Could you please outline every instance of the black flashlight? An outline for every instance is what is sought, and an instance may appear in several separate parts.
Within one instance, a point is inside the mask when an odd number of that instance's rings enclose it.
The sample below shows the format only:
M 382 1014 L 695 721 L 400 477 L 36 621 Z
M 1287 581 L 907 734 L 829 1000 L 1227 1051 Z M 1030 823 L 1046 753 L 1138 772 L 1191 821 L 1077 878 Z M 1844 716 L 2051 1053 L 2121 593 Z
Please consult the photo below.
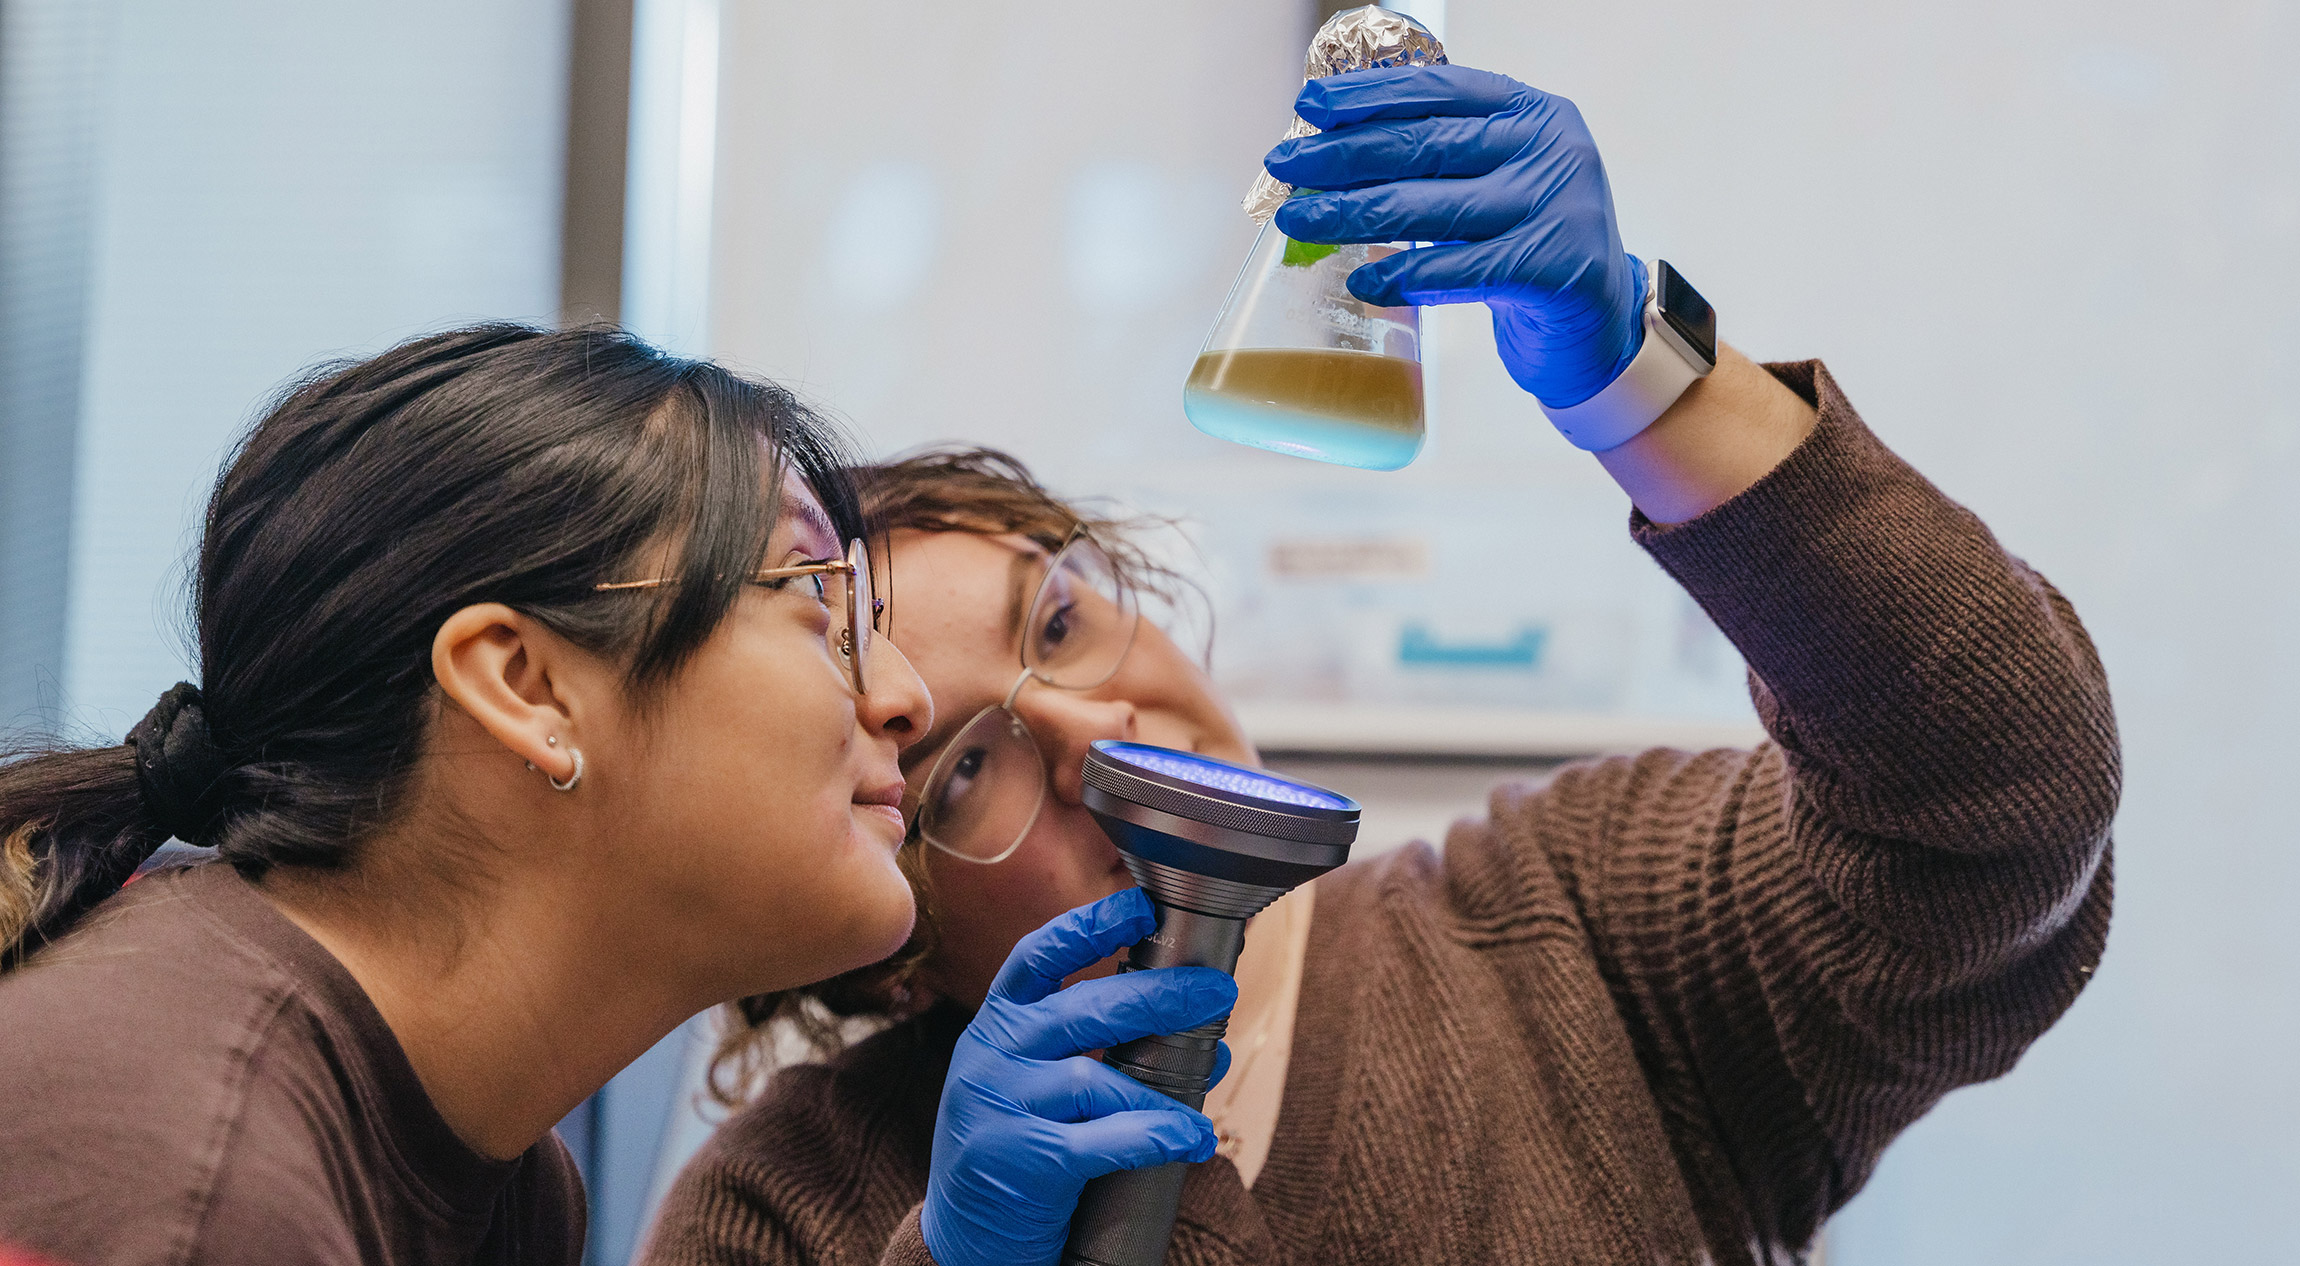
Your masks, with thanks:
M 1142 744 L 1107 740 L 1094 742 L 1084 763 L 1084 800 L 1159 913 L 1157 930 L 1132 948 L 1121 972 L 1190 964 L 1233 972 L 1242 947 L 1246 920 L 1297 886 L 1346 862 L 1358 829 L 1361 807 L 1352 799 L 1314 786 L 1208 757 Z M 1062 1259 L 1063 1266 L 1160 1266 L 1165 1257 L 1188 1167 L 1181 1163 L 1114 1173 L 1088 1182 L 1081 1196 Z M 1183 1033 L 1146 1037 L 1108 1049 L 1104 1061 L 1192 1109 L 1202 1108 L 1226 1017 Z

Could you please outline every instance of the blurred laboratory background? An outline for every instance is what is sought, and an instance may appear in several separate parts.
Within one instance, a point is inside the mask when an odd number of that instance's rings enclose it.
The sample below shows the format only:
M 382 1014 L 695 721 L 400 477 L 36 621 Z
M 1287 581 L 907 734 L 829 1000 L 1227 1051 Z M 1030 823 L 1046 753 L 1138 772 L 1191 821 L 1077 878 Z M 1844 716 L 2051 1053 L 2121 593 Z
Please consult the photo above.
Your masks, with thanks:
M 271 391 L 308 366 L 474 318 L 620 321 L 662 344 L 786 381 L 848 421 L 873 454 L 953 438 L 1009 447 L 1056 485 L 1182 520 L 1165 545 L 1208 586 L 1216 671 L 1273 761 L 1361 796 L 1373 848 L 1437 833 L 1496 780 L 1624 746 L 1750 742 L 1757 735 L 1734 651 L 1626 538 L 1624 497 L 1506 379 L 1478 309 L 1427 313 L 1433 440 L 1403 473 L 1355 472 L 1228 446 L 1194 433 L 1180 413 L 1181 384 L 1253 234 L 1237 202 L 1286 123 L 1309 31 L 1334 7 L 1303 0 L 1173 0 L 1128 4 L 737 0 L 0 0 L 0 725 L 116 739 L 187 666 L 184 563 L 217 462 Z M 1955 1095 L 1908 1133 L 1826 1235 L 1828 1266 L 2300 1261 L 2300 1080 L 2300 843 L 2285 780 L 2300 758 L 2300 587 L 2300 77 L 2300 9 L 2284 0 L 1940 0 L 1936 2 L 1415 0 L 1456 61 L 1503 71 L 1577 100 L 1605 153 L 1629 249 L 1675 262 L 1718 306 L 1724 338 L 1758 358 L 1823 357 L 1874 428 L 2070 594 L 2107 658 L 2128 756 L 2114 932 L 2096 983 L 2008 1078 Z M 665 1182 L 712 1124 L 694 1092 L 711 1019 L 698 1016 L 563 1126 L 592 1185 L 592 1263 L 625 1263 Z

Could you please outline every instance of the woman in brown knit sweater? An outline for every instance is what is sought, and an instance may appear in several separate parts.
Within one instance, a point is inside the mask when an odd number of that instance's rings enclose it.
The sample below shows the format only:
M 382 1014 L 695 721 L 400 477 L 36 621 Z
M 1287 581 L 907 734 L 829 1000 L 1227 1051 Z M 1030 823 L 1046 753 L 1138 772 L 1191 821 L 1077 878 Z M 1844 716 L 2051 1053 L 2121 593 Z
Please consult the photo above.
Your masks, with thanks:
M 1629 530 L 1743 652 L 1768 742 L 1750 750 L 1652 752 L 1570 766 L 1541 787 L 1502 787 L 1437 850 L 1420 843 L 1328 874 L 1260 916 L 1250 934 L 1229 1038 L 1236 1063 L 1208 1104 L 1225 1146 L 1189 1178 L 1170 1263 L 1792 1262 L 1867 1178 L 1888 1141 L 1951 1089 L 2002 1074 L 2070 1004 L 2098 962 L 2109 918 L 2109 830 L 2119 788 L 2118 744 L 2100 663 L 2066 601 L 1872 435 L 1818 362 L 1760 367 L 1725 348 L 1716 367 L 1639 434 L 1597 455 L 1634 503 Z M 1120 736 L 1250 760 L 1251 750 L 1202 672 L 1147 623 L 1111 677 L 1083 691 L 1013 676 L 1029 655 L 1031 593 L 1075 528 L 1122 548 L 1022 475 L 979 454 L 900 462 L 873 478 L 901 587 L 895 628 L 936 697 L 940 724 L 904 758 L 915 794 L 958 727 L 1001 700 L 1026 724 L 1051 773 L 1044 805 L 1010 857 L 988 866 L 914 843 L 908 855 L 930 913 L 904 956 L 810 995 L 833 1011 L 895 1021 L 832 1059 L 786 1069 L 719 1131 L 673 1187 L 647 1254 L 652 1263 L 930 1263 L 922 1221 L 938 1101 L 953 1043 L 1007 948 L 1048 916 L 1130 882 L 1079 800 L 1079 761 L 1089 741 Z M 1564 322 L 1515 332 L 1505 299 L 1487 293 L 1512 371 L 1547 402 Z M 1577 118 L 1552 106 L 1543 126 L 1599 170 Z M 1326 189 L 1354 187 L 1301 168 L 1300 146 L 1273 154 L 1274 173 Z M 1577 215 L 1571 187 L 1527 203 L 1526 223 Z M 1370 115 L 1313 117 L 1308 89 L 1303 113 L 1340 144 Z M 754 1025 L 792 1009 L 793 997 L 747 1003 Z M 1420 112 L 1438 116 L 1503 115 L 1453 101 Z M 1616 253 L 1601 173 L 1590 196 Z M 1431 72 L 1366 73 L 1440 88 Z

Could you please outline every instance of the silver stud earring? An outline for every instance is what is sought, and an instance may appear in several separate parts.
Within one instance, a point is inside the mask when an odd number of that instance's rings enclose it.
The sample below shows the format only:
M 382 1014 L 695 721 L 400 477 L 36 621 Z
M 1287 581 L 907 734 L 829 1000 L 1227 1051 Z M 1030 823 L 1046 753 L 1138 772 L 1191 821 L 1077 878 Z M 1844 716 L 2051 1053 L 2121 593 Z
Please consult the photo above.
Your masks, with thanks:
M 548 746 L 556 747 L 558 743 L 558 739 L 555 735 L 547 736 L 546 742 Z

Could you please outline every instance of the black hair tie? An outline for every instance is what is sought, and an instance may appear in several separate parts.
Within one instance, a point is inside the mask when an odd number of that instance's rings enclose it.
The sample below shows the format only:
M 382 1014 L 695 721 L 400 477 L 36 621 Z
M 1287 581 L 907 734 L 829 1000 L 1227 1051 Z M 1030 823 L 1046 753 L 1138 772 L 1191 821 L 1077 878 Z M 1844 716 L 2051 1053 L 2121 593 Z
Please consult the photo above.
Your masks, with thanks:
M 210 733 L 199 688 L 181 682 L 162 695 L 155 707 L 128 733 L 126 741 L 133 748 L 137 781 L 145 809 L 153 821 L 176 839 L 199 845 L 222 817 L 221 781 L 231 766 Z

